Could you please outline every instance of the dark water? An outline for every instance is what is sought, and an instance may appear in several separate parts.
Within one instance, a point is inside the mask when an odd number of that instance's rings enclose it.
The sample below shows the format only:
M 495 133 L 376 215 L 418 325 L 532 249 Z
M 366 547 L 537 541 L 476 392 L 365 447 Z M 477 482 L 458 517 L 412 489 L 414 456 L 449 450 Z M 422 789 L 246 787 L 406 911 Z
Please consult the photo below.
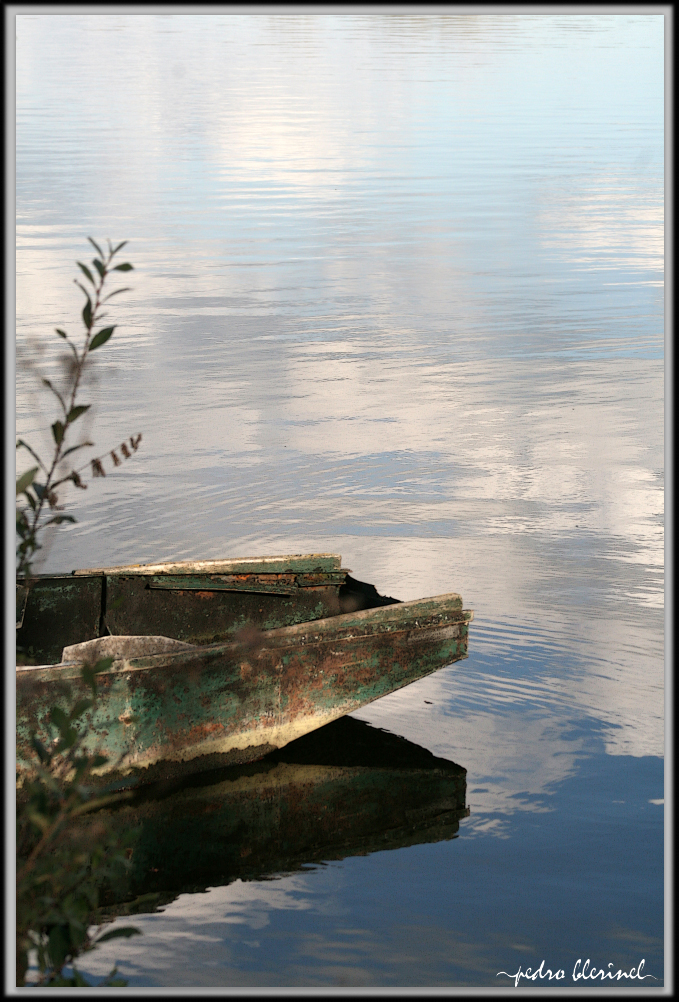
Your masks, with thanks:
M 78 330 L 74 260 L 88 260 L 85 237 L 128 239 L 134 289 L 110 311 L 117 329 L 82 400 L 92 400 L 94 456 L 141 430 L 143 447 L 119 471 L 67 500 L 80 524 L 60 530 L 46 550 L 45 571 L 117 563 L 319 551 L 338 552 L 356 576 L 403 600 L 457 590 L 474 613 L 468 657 L 354 715 L 466 769 L 466 815 L 434 839 L 365 847 L 300 846 L 294 870 L 276 880 L 239 869 L 214 873 L 136 921 L 144 936 L 107 944 L 82 967 L 104 975 L 115 960 L 132 987 L 509 986 L 517 966 L 565 971 L 559 986 L 584 987 L 571 976 L 577 959 L 614 972 L 645 965 L 643 987 L 663 985 L 663 18 L 657 14 L 554 15 L 20 15 L 17 20 L 17 432 L 37 445 L 52 416 L 26 363 L 57 372 L 54 325 Z M 172 810 L 189 819 L 197 801 L 178 792 Z

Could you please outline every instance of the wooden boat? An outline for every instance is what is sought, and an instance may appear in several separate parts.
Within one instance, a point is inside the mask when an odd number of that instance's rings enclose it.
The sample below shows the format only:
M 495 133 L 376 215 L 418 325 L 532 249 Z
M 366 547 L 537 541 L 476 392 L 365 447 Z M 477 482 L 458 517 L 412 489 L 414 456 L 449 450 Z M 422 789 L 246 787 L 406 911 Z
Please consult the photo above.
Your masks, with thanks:
M 264 879 L 297 871 L 315 863 L 456 838 L 460 820 L 470 815 L 466 802 L 466 769 L 398 736 L 346 716 L 312 732 L 255 763 L 202 774 L 180 783 L 141 787 L 123 806 L 97 814 L 129 845 L 130 870 L 100 898 L 110 916 L 157 910 L 183 893 L 194 893 L 240 880 Z
M 379 595 L 373 587 L 352 579 L 336 554 L 310 555 L 101 568 L 41 578 L 31 588 L 21 614 L 16 640 L 35 657 L 64 644 L 59 663 L 17 666 L 17 767 L 20 779 L 32 771 L 31 732 L 48 741 L 50 708 L 89 694 L 81 676 L 82 665 L 112 655 L 112 667 L 99 677 L 99 702 L 84 720 L 88 727 L 87 747 L 109 757 L 98 773 L 102 781 L 120 777 L 132 784 L 252 761 L 341 716 L 467 655 L 468 625 L 473 616 L 456 593 L 402 603 Z

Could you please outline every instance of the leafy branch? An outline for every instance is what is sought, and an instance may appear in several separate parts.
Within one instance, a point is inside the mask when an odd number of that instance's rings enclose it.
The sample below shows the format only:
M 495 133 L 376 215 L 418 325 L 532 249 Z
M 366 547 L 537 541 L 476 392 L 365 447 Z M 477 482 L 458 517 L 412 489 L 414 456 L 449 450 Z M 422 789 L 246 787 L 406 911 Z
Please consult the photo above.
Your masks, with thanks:
M 90 819 L 99 809 L 130 797 L 131 793 L 111 793 L 94 797 L 87 784 L 93 771 L 106 763 L 107 757 L 82 749 L 88 728 L 78 729 L 86 712 L 95 708 L 97 697 L 96 675 L 110 668 L 112 657 L 82 668 L 82 678 L 92 691 L 92 698 L 78 699 L 67 712 L 57 705 L 50 710 L 49 723 L 58 733 L 47 746 L 33 733 L 31 742 L 35 758 L 32 780 L 25 782 L 17 813 L 17 986 L 24 986 L 31 950 L 37 954 L 38 985 L 51 987 L 90 986 L 73 964 L 76 958 L 110 939 L 140 934 L 135 927 L 117 928 L 101 934 L 103 923 L 97 921 L 99 888 L 112 883 L 129 867 L 128 834 L 116 839 L 100 816 Z M 101 986 L 124 986 L 126 982 L 118 978 L 115 967 Z M 63 967 L 70 962 L 73 976 L 64 975 Z
M 85 303 L 82 309 L 82 320 L 85 330 L 85 338 L 80 348 L 64 329 L 55 328 L 57 335 L 65 341 L 70 352 L 67 385 L 59 389 L 50 379 L 42 378 L 42 384 L 54 395 L 59 407 L 59 417 L 51 425 L 54 447 L 51 459 L 46 463 L 24 439 L 18 439 L 15 447 L 26 449 L 36 463 L 19 476 L 16 483 L 16 497 L 26 499 L 20 502 L 16 512 L 17 550 L 17 575 L 28 579 L 35 554 L 40 548 L 39 535 L 47 525 L 77 521 L 71 515 L 50 513 L 63 511 L 55 490 L 69 481 L 81 489 L 87 488 L 80 475 L 85 467 L 73 468 L 64 476 L 58 475 L 58 469 L 65 459 L 81 449 L 92 446 L 92 442 L 84 441 L 68 446 L 67 439 L 74 424 L 89 410 L 91 405 L 76 402 L 86 364 L 92 352 L 107 343 L 116 329 L 116 325 L 98 327 L 106 315 L 103 311 L 104 304 L 116 295 L 128 291 L 129 287 L 119 288 L 104 297 L 104 286 L 111 272 L 127 272 L 134 269 L 129 262 L 113 265 L 113 260 L 128 241 L 123 241 L 114 248 L 108 240 L 108 254 L 92 239 L 88 238 L 97 253 L 89 267 L 81 261 L 76 262 L 88 284 L 84 285 L 78 278 L 74 280 L 85 296 Z M 119 450 L 125 459 L 137 448 L 142 435 L 129 437 L 131 452 L 126 442 L 121 443 Z M 90 461 L 93 477 L 105 475 L 102 455 Z M 114 448 L 109 453 L 115 467 L 122 461 Z

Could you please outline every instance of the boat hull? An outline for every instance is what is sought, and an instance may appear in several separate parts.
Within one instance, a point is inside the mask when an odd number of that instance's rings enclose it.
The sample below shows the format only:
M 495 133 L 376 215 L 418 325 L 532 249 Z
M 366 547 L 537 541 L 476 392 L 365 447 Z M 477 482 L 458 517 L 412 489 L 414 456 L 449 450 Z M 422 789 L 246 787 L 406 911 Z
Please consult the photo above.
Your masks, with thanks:
M 467 655 L 468 626 L 473 613 L 463 610 L 460 595 L 450 594 L 411 602 L 399 603 L 262 632 L 252 629 L 245 638 L 161 655 L 118 659 L 98 680 L 99 695 L 96 707 L 83 719 L 87 726 L 86 748 L 108 755 L 108 763 L 97 772 L 101 780 L 123 779 L 127 783 L 148 782 L 253 761 L 311 731 Z M 17 668 L 17 767 L 20 779 L 31 773 L 31 732 L 46 742 L 50 737 L 48 718 L 52 705 L 68 706 L 73 699 L 88 696 L 78 662 L 50 666 Z

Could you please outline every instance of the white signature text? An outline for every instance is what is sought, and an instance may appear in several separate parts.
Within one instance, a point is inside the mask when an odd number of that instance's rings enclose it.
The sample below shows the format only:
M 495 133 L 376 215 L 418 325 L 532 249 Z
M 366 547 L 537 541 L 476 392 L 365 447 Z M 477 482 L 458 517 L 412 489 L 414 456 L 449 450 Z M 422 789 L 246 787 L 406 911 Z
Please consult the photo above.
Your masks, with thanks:
M 642 974 L 646 959 L 642 959 L 638 965 L 626 971 L 619 969 L 615 971 L 609 970 L 615 966 L 612 962 L 607 965 L 608 970 L 603 968 L 597 969 L 588 958 L 584 963 L 579 958 L 575 963 L 572 974 L 572 981 L 592 981 L 596 980 L 609 981 L 625 979 L 642 980 L 649 977 L 656 979 L 652 974 Z M 524 971 L 519 967 L 516 973 L 512 974 L 501 970 L 496 976 L 504 975 L 514 980 L 516 988 L 519 984 L 521 978 L 535 982 L 539 978 L 560 981 L 565 979 L 566 975 L 564 969 L 558 969 L 554 972 L 549 968 L 545 969 L 544 959 L 536 970 L 529 967 Z

